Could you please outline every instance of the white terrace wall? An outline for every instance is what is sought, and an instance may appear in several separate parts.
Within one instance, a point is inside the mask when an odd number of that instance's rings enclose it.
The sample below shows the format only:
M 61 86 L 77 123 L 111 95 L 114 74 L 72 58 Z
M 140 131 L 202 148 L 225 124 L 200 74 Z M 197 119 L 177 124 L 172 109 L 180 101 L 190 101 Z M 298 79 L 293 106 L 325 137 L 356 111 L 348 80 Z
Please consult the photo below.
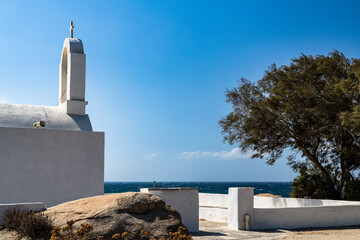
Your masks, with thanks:
M 343 201 L 333 200 L 313 199 L 291 198 L 266 197 L 258 196 L 254 196 L 254 208 L 289 208 L 306 207 L 325 206 L 329 206 L 352 205 L 360 205 L 360 202 L 354 201 Z
M 360 225 L 360 202 L 352 201 L 321 200 L 311 199 L 289 198 L 281 198 L 253 196 L 253 192 L 248 188 L 229 188 L 229 194 L 211 194 L 199 193 L 199 218 L 211 221 L 228 223 L 228 227 L 234 229 L 245 229 L 245 215 L 250 215 L 250 229 L 272 229 L 279 228 L 292 229 L 308 227 L 319 227 L 342 226 Z
M 31 202 L 44 202 L 47 208 L 65 202 L 81 198 L 102 194 L 104 193 L 104 133 L 100 132 L 68 131 L 60 130 L 33 129 L 15 128 L 0 128 L 0 204 Z
M 227 223 L 228 219 L 228 195 L 226 194 L 217 194 L 199 193 L 199 219 L 216 222 L 222 222 Z
M 278 228 L 291 229 L 301 228 L 318 227 L 347 226 L 356 225 L 360 225 L 360 205 L 351 205 L 347 206 L 325 206 L 310 207 L 288 208 L 267 208 L 269 209 L 254 208 L 254 223 L 251 229 L 274 229 Z

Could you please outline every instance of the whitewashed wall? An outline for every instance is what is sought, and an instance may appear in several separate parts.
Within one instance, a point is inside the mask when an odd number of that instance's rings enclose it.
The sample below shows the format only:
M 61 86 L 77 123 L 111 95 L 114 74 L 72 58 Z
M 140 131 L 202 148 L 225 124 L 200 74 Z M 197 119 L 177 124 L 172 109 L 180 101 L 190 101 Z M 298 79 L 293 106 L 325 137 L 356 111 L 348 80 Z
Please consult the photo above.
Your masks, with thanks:
M 217 194 L 203 193 L 199 193 L 199 206 L 207 206 L 216 207 L 227 208 L 228 206 L 228 194 Z
M 232 188 L 238 192 L 238 195 L 218 194 L 211 194 L 199 193 L 199 218 L 216 222 L 227 222 L 229 227 L 235 229 L 244 229 L 245 223 L 245 215 L 249 215 L 251 220 L 250 229 L 273 229 L 277 228 L 292 229 L 310 227 L 320 227 L 343 226 L 360 225 L 360 202 L 354 201 L 321 200 L 313 199 L 287 198 L 264 197 L 256 196 L 252 197 L 252 194 L 245 188 Z M 248 203 L 246 199 L 253 202 L 253 207 Z M 246 214 L 239 212 L 244 207 Z M 235 218 L 234 214 L 239 214 Z
M 350 206 L 325 206 L 311 207 L 289 208 L 267 208 L 269 209 L 254 208 L 254 224 L 251 229 L 274 229 L 278 228 L 291 229 L 301 228 L 318 227 L 345 226 L 360 225 L 360 205 L 354 206 L 348 205 Z
M 216 222 L 222 222 L 227 223 L 228 219 L 228 195 L 226 194 L 217 194 L 199 193 L 199 218 L 204 220 Z
M 81 198 L 102 194 L 104 193 L 104 133 L 98 132 L 71 131 L 38 129 L 10 128 L 0 128 L 0 204 L 28 202 L 44 202 L 47 208 L 65 202 Z
M 286 198 L 268 197 L 254 196 L 254 208 L 292 208 L 303 207 L 326 206 L 330 206 L 353 205 L 360 205 L 360 202 L 354 201 L 343 201 L 333 200 L 313 199 L 291 198 Z

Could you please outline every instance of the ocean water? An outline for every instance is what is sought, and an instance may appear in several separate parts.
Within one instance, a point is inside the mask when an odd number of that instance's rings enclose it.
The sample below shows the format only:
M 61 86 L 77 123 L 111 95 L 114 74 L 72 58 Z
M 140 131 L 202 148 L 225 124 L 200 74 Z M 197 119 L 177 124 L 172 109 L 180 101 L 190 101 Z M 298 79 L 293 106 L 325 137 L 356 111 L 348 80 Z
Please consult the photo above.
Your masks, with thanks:
M 201 193 L 211 193 L 228 194 L 228 187 L 254 187 L 254 194 L 267 193 L 278 195 L 285 197 L 289 197 L 292 190 L 290 182 L 156 182 L 156 188 L 181 187 L 197 187 Z M 139 192 L 141 188 L 153 188 L 153 182 L 104 182 L 104 192 L 108 193 L 135 192 Z

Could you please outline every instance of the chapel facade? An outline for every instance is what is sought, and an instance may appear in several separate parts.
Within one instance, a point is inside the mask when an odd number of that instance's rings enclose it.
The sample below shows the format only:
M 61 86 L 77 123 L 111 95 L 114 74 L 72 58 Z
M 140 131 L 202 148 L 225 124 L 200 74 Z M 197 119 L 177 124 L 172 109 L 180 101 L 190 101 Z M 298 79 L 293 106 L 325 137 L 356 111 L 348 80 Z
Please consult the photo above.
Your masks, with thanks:
M 4 103 L 0 103 L 0 204 L 31 202 L 44 202 L 47 208 L 64 202 L 86 197 L 97 195 L 104 193 L 104 132 L 94 132 L 89 117 L 86 113 L 85 88 L 86 66 L 86 57 L 82 40 L 72 37 L 65 39 L 62 49 L 59 70 L 59 97 L 57 106 L 40 106 Z

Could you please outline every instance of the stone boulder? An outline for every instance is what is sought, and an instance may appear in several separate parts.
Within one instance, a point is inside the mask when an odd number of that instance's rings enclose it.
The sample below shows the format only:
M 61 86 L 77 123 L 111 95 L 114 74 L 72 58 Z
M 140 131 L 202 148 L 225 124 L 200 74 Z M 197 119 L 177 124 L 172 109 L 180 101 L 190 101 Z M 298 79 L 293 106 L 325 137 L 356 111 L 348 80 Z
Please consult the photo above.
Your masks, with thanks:
M 141 239 L 141 230 L 152 233 L 157 238 L 168 236 L 169 232 L 176 232 L 180 226 L 184 226 L 182 223 L 180 214 L 174 208 L 169 205 L 161 198 L 147 193 L 131 192 L 126 193 L 110 194 L 81 199 L 65 203 L 54 207 L 44 212 L 47 215 L 52 219 L 55 226 L 64 227 L 67 223 L 67 221 L 72 220 L 75 222 L 74 227 L 76 230 L 82 224 L 87 223 L 93 226 L 94 228 L 90 235 L 89 239 L 95 239 L 99 236 L 103 236 L 103 239 L 110 239 L 114 234 L 128 232 L 128 239 Z

